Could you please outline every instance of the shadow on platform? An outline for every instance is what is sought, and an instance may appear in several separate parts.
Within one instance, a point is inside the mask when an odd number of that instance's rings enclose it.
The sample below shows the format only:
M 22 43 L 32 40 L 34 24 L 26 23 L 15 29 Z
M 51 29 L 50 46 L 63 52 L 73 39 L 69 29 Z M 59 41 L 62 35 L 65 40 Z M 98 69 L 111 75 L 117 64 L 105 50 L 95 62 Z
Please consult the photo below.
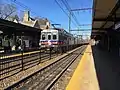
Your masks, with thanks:
M 114 52 L 110 53 L 107 51 L 100 49 L 96 46 L 92 46 L 92 51 L 95 64 L 96 71 L 97 75 L 100 88 L 100 90 L 120 90 L 120 57 L 113 53 Z

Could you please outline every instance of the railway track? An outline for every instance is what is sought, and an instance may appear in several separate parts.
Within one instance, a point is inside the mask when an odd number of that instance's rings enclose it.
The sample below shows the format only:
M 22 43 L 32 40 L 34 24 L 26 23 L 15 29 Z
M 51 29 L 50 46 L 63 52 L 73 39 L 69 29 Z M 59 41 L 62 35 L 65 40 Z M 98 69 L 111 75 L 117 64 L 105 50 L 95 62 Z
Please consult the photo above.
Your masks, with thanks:
M 66 70 L 75 60 L 84 50 L 86 46 L 82 46 L 82 47 L 69 54 L 62 58 L 50 64 L 49 65 L 42 68 L 38 71 L 23 79 L 16 83 L 15 83 L 12 85 L 6 88 L 5 90 L 12 90 L 10 89 L 15 90 L 49 90 L 55 83 Z

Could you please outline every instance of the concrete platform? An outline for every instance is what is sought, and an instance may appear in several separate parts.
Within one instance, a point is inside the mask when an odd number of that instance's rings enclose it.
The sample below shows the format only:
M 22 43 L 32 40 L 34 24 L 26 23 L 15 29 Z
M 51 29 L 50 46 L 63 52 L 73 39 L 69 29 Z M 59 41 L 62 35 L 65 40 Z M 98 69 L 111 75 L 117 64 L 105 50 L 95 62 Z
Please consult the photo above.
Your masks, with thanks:
M 96 47 L 98 46 L 91 46 L 89 44 L 81 60 L 72 77 L 67 87 L 66 86 L 66 90 L 120 90 L 120 57 L 116 54 L 112 52 L 107 52 L 109 51 Z
M 78 66 L 75 71 L 67 87 L 66 86 L 66 90 L 99 90 L 99 87 L 97 79 L 96 74 L 94 63 L 94 60 L 92 54 L 92 50 L 90 45 L 89 44 L 85 52 L 84 53 L 83 57 L 81 59 L 80 64 L 79 62 Z

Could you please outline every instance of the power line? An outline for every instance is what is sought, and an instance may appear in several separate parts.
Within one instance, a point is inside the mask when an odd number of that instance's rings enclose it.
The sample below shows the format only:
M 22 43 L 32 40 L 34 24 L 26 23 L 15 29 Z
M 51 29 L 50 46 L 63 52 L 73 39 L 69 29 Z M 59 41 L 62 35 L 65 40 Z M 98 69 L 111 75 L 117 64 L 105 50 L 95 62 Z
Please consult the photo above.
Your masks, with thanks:
M 67 16 L 68 18 L 69 16 L 59 3 L 57 0 L 55 0 L 56 3 L 61 9 Z M 76 25 L 73 21 L 72 23 L 76 26 Z
M 30 9 L 32 8 L 30 8 L 24 4 L 16 0 L 9 0 L 12 2 L 16 4 L 25 9 L 30 11 L 30 12 L 36 16 L 39 16 L 35 13 L 37 12 L 34 12 Z M 65 14 L 69 17 L 65 10 L 64 10 L 58 2 L 59 1 L 55 0 L 56 2 Z M 38 17 L 45 18 L 41 16 L 40 16 Z M 50 21 L 54 23 L 51 19 Z M 71 23 L 76 24 L 74 22 Z
M 16 4 L 25 9 L 30 11 L 30 12 L 36 16 L 39 16 L 35 13 L 37 12 L 32 11 L 31 8 L 30 8 L 24 4 L 16 0 L 12 0 L 10 1 Z M 40 15 L 39 17 L 41 17 Z
M 57 0 L 54 1 L 57 3 L 57 4 L 65 14 L 69 17 L 67 13 L 66 12 L 58 2 Z
M 74 14 L 71 10 L 71 8 L 67 1 L 68 0 L 61 0 L 62 2 L 65 6 L 69 13 L 69 33 L 71 30 L 71 15 L 72 17 L 78 26 L 79 26 L 79 24 L 78 20 Z
M 68 0 L 65 0 L 65 4 L 66 3 L 68 7 L 70 12 L 71 12 L 71 8 L 67 1 Z M 72 15 L 76 21 L 79 26 L 79 23 L 76 17 L 72 11 Z
M 79 9 L 73 9 L 70 11 L 79 11 L 88 10 L 92 10 L 94 8 L 81 8 Z
M 70 31 L 82 31 L 87 32 L 91 32 L 91 29 L 74 29 Z
M 92 26 L 92 24 L 81 24 L 78 26 Z
M 71 12 L 71 8 L 68 3 L 67 0 L 63 1 L 65 0 L 61 0 L 62 2 L 70 13 L 71 15 L 72 13 L 72 16 L 76 23 L 77 24 L 79 25 L 79 23 L 75 15 L 73 15 L 75 14 Z
M 37 13 L 31 10 L 31 8 L 30 8 L 24 4 L 16 0 L 9 0 L 12 2 L 16 4 L 25 9 L 30 11 L 30 12 L 36 16 L 41 18 L 45 18 L 46 17 L 38 16 L 38 14 Z M 55 23 L 55 22 L 49 19 L 51 22 Z

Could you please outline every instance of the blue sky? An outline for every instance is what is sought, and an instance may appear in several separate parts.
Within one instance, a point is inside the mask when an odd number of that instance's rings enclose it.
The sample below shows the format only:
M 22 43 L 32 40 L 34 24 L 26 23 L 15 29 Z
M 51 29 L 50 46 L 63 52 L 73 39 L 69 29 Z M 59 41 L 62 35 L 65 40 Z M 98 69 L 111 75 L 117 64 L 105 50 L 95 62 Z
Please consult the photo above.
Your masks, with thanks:
M 56 3 L 55 0 L 15 0 L 27 6 L 31 9 L 31 11 L 35 12 L 35 14 L 31 12 L 32 16 L 40 16 L 45 17 L 52 21 L 51 23 L 56 23 L 61 24 L 63 28 L 68 29 L 68 18 L 64 13 L 59 7 Z M 76 17 L 79 22 L 79 24 L 91 24 L 92 22 L 92 11 L 88 10 L 90 11 L 84 11 L 74 12 L 74 13 Z M 84 8 L 92 8 L 92 0 L 67 0 L 71 8 L 71 9 Z M 78 25 L 71 24 L 71 29 L 77 29 L 78 27 Z M 25 9 L 18 5 L 17 6 L 18 10 L 20 10 L 24 11 Z M 84 29 L 83 28 L 87 29 L 85 28 L 91 28 L 91 26 L 85 26 L 81 27 L 78 28 Z M 11 0 L 1 0 L 6 3 L 11 3 Z M 61 4 L 65 11 L 68 13 L 67 9 L 65 8 L 63 4 Z M 78 31 L 80 32 L 78 33 L 86 34 L 85 33 L 85 32 Z M 60 3 L 61 0 L 56 0 Z M 73 18 L 72 17 L 72 22 L 73 20 L 75 24 L 75 22 Z M 79 32 L 71 32 L 73 33 L 77 33 Z

